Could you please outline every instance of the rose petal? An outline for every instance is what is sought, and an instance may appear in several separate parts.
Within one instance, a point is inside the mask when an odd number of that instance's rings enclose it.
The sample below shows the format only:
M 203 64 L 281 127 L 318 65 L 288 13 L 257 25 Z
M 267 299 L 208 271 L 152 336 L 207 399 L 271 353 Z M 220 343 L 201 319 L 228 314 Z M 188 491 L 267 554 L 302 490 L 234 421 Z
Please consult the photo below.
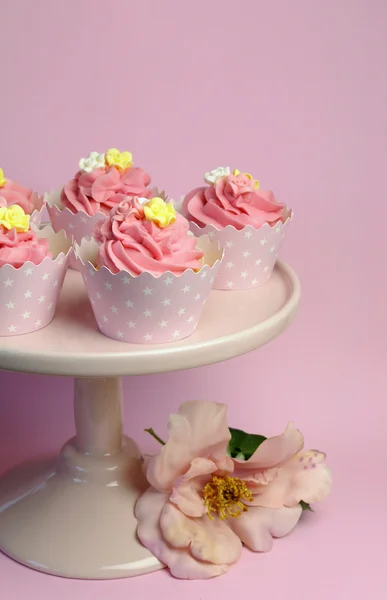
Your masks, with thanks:
M 177 508 L 172 503 L 167 503 L 164 508 L 160 520 L 160 525 L 166 541 L 176 548 L 187 548 L 196 559 L 218 565 L 235 563 L 241 556 L 242 545 L 240 541 L 230 528 L 226 522 L 216 518 L 211 520 L 208 516 L 193 519 L 186 516 Z
M 273 545 L 273 537 L 278 538 L 287 535 L 296 525 L 302 513 L 302 509 L 299 504 L 291 508 L 272 509 L 256 507 L 249 507 L 248 511 L 230 521 L 230 526 L 234 532 L 244 544 L 254 551 L 266 552 L 271 550 Z
M 241 461 L 234 458 L 235 472 L 235 476 L 243 477 L 244 472 L 248 471 L 253 474 L 254 470 L 263 469 L 269 469 L 283 464 L 290 460 L 292 457 L 302 449 L 304 441 L 303 436 L 300 431 L 296 429 L 292 423 L 289 423 L 284 433 L 278 436 L 271 437 L 267 439 L 261 444 L 250 458 L 246 461 Z
M 178 578 L 185 579 L 208 579 L 225 573 L 228 569 L 227 565 L 216 565 L 199 561 L 194 558 L 186 548 L 173 548 L 170 544 L 166 542 L 162 534 L 159 523 L 160 517 L 168 500 L 169 496 L 158 492 L 151 487 L 138 499 L 135 509 L 135 515 L 138 521 L 137 533 L 139 538 L 143 545 L 149 549 L 160 561 L 168 566 L 172 575 Z
M 182 404 L 179 409 L 179 413 L 170 415 L 169 420 L 169 440 L 163 447 L 159 454 L 152 459 L 147 470 L 147 477 L 150 484 L 160 491 L 172 491 L 173 482 L 178 477 L 184 474 L 189 468 L 193 460 L 199 457 L 206 458 L 215 462 L 219 470 L 231 472 L 233 468 L 232 460 L 226 454 L 227 445 L 231 436 L 227 425 L 226 414 L 227 409 L 226 405 L 213 402 L 194 401 Z
M 253 505 L 276 508 L 283 506 L 293 506 L 297 504 L 302 500 L 309 503 L 314 503 L 322 500 L 329 492 L 331 488 L 332 480 L 330 471 L 324 463 L 325 455 L 317 450 L 310 450 L 310 451 L 297 454 L 296 456 L 279 470 L 277 478 L 274 481 L 254 495 Z
M 217 468 L 216 464 L 212 461 L 202 458 L 196 458 L 191 462 L 191 466 L 185 475 L 180 476 L 174 481 L 172 495 L 171 493 L 170 501 L 178 506 L 181 511 L 186 515 L 190 517 L 200 517 L 206 513 L 206 508 L 200 492 L 209 479 L 208 475 L 215 472 Z
M 259 471 L 251 472 L 250 471 L 246 472 L 239 473 L 249 489 L 250 489 L 254 494 L 256 490 L 260 491 L 262 486 L 266 486 L 270 483 L 277 477 L 280 467 L 276 467 L 271 469 L 263 469 Z M 236 473 L 239 471 L 237 469 Z

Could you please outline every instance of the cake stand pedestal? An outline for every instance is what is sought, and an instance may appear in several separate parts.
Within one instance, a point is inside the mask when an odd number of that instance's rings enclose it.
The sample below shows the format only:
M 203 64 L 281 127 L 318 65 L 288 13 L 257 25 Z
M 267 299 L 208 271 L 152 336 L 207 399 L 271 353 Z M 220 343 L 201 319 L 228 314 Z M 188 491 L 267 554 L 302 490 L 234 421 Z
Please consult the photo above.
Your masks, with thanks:
M 256 290 L 237 292 L 212 291 L 196 332 L 184 341 L 159 346 L 138 346 L 107 339 L 97 330 L 80 274 L 72 270 L 67 274 L 55 318 L 49 326 L 35 333 L 18 337 L 0 338 L 0 369 L 25 372 L 75 377 L 74 386 L 75 437 L 65 444 L 54 464 L 38 463 L 16 467 L 0 478 L 0 549 L 16 561 L 43 572 L 71 578 L 104 579 L 127 577 L 152 572 L 164 566 L 137 541 L 134 504 L 147 485 L 142 472 L 141 455 L 134 441 L 122 435 L 122 389 L 120 376 L 156 373 L 196 367 L 225 360 L 260 347 L 284 331 L 294 317 L 300 298 L 299 283 L 294 271 L 279 261 L 268 284 Z

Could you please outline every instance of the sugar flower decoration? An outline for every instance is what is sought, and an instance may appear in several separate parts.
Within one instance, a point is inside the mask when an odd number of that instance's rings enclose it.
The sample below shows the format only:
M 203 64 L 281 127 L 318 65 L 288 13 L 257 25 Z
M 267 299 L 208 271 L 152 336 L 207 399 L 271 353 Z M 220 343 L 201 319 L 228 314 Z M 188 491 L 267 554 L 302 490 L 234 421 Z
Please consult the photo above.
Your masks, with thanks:
M 1 226 L 8 230 L 15 229 L 19 233 L 28 231 L 30 224 L 30 215 L 25 214 L 24 210 L 21 206 L 14 204 L 9 207 L 0 205 L 0 226 Z
M 0 188 L 4 186 L 5 185 L 7 180 L 6 179 L 3 172 L 3 169 L 0 168 Z
M 254 189 L 258 189 L 260 185 L 258 180 L 254 180 L 254 179 L 251 174 L 244 172 L 243 173 L 237 169 L 234 169 L 232 176 L 234 177 L 234 181 L 239 181 L 246 184 L 248 182 L 253 182 L 253 185 Z
M 160 452 L 147 461 L 146 476 L 150 486 L 137 501 L 135 512 L 138 523 L 137 533 L 140 540 L 157 558 L 167 566 L 175 577 L 186 579 L 205 579 L 221 575 L 240 558 L 243 543 L 254 551 L 270 551 L 274 538 L 285 536 L 296 526 L 304 509 L 310 509 L 309 503 L 319 502 L 329 493 L 331 485 L 330 471 L 324 462 L 325 454 L 314 450 L 303 452 L 303 435 L 290 423 L 283 434 L 271 438 L 249 434 L 228 427 L 226 417 L 227 406 L 223 404 L 196 401 L 182 404 L 177 413 L 169 416 L 169 439 L 165 444 L 151 429 L 147 430 L 163 445 Z
M 144 215 L 147 221 L 151 221 L 157 224 L 160 228 L 164 228 L 176 220 L 176 212 L 173 204 L 165 202 L 161 197 L 155 197 L 143 203 Z
M 240 186 L 242 185 L 246 186 L 247 185 L 253 189 L 258 189 L 260 184 L 258 180 L 254 180 L 251 174 L 234 169 L 232 173 L 230 167 L 219 167 L 204 174 L 204 180 L 207 184 L 212 185 L 216 185 L 217 181 L 222 178 L 227 178 L 227 181 L 237 182 Z
M 204 174 L 204 181 L 210 185 L 214 185 L 218 179 L 222 177 L 227 176 L 231 173 L 230 167 L 219 167 L 217 168 Z
M 131 153 L 127 151 L 121 152 L 117 148 L 112 148 L 107 151 L 105 155 L 105 161 L 108 166 L 112 166 L 116 167 L 120 171 L 124 171 L 133 166 L 133 159 Z
M 89 173 L 97 169 L 105 168 L 105 155 L 97 152 L 90 152 L 87 158 L 80 159 L 79 164 L 79 168 L 83 171 Z

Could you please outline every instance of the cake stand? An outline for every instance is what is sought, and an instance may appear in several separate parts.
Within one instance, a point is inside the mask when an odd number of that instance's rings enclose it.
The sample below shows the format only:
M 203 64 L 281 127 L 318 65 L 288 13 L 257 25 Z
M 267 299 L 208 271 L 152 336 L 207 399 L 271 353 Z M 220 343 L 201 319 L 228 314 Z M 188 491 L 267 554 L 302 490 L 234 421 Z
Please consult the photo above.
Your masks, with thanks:
M 264 345 L 285 330 L 294 317 L 300 298 L 299 280 L 291 268 L 278 261 L 269 283 L 257 290 L 234 292 L 212 291 L 195 334 L 184 340 L 164 345 L 137 346 L 109 339 L 98 332 L 80 273 L 68 270 L 54 321 L 47 327 L 29 335 L 0 338 L 0 369 L 12 371 L 74 377 L 75 437 L 64 445 L 55 464 L 39 463 L 17 467 L 0 477 L 0 549 L 16 561 L 43 572 L 71 578 L 106 579 L 125 577 L 148 573 L 164 566 L 137 541 L 134 506 L 139 494 L 146 488 L 140 453 L 135 443 L 122 434 L 122 405 L 121 376 L 150 374 L 191 368 L 226 360 Z

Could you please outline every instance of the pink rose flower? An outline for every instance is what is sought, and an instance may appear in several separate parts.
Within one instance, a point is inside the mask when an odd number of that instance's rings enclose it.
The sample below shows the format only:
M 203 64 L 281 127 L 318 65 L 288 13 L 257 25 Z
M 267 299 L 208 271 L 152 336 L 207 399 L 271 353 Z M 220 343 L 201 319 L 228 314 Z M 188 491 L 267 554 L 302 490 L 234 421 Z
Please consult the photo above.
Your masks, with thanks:
M 137 502 L 135 512 L 138 523 L 138 536 L 142 543 L 162 562 L 166 564 L 175 577 L 189 579 L 205 579 L 222 574 L 241 557 L 242 542 L 254 551 L 266 551 L 271 549 L 274 537 L 282 537 L 294 528 L 302 513 L 301 500 L 314 502 L 323 498 L 329 491 L 331 483 L 329 471 L 323 463 L 321 453 L 301 453 L 303 438 L 299 431 L 290 424 L 283 435 L 265 440 L 248 462 L 230 458 L 226 452 L 231 437 L 226 418 L 226 405 L 209 402 L 187 402 L 180 407 L 178 414 L 172 414 L 169 419 L 169 439 L 158 454 L 149 460 L 146 473 L 150 486 Z

